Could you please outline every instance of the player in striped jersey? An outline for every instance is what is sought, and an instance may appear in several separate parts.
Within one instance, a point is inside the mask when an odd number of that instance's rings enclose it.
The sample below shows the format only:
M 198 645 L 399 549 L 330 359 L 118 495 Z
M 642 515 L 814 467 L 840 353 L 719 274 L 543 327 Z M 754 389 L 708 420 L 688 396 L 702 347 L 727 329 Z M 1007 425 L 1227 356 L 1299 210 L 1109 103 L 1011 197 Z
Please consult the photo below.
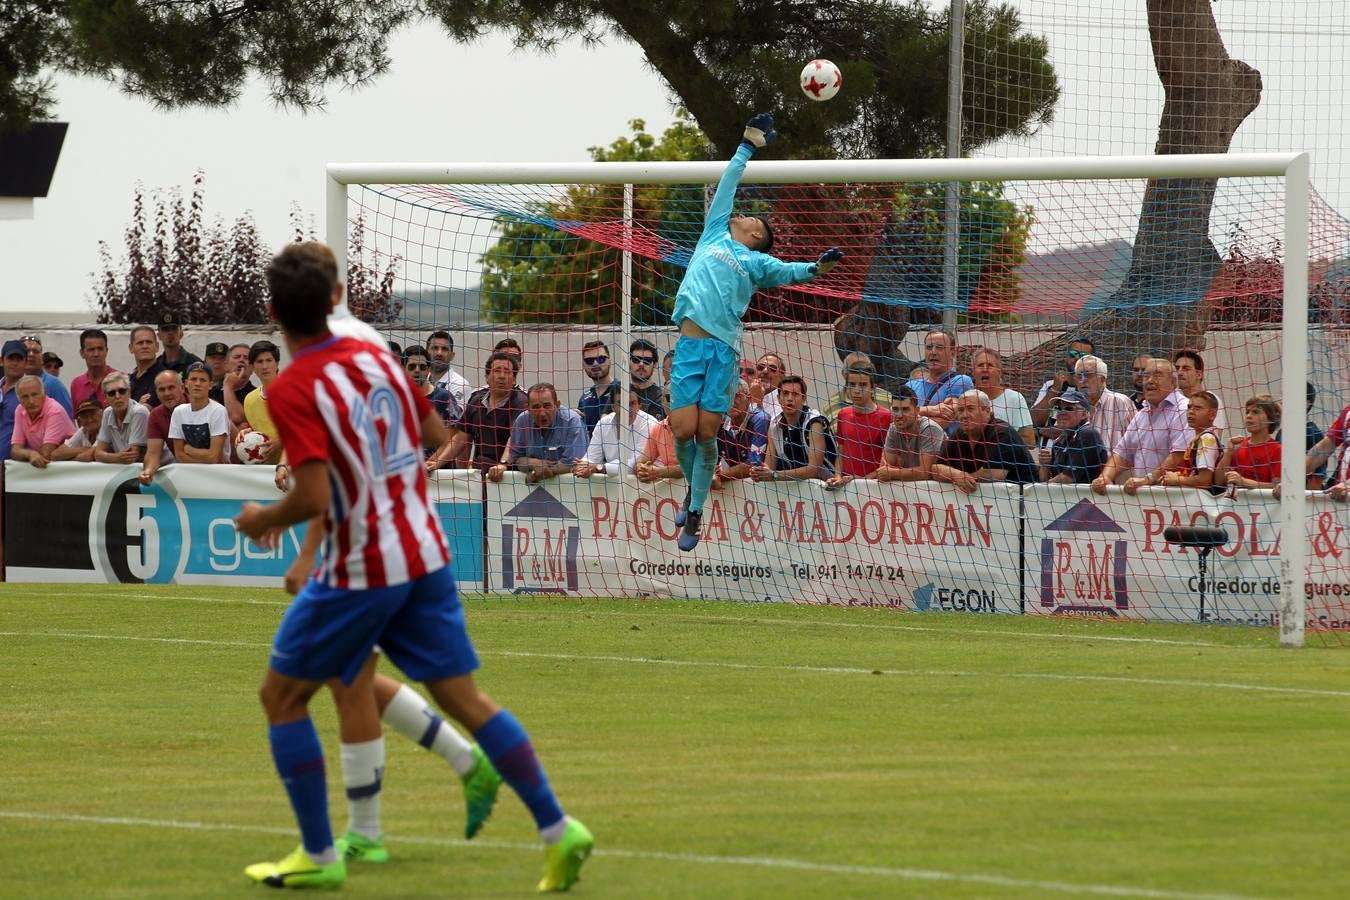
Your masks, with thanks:
M 454 728 L 445 722 L 419 693 L 396 679 L 376 671 L 378 656 L 374 653 L 350 686 L 337 677 L 328 681 L 338 711 L 342 772 L 349 815 L 347 831 L 336 840 L 336 848 L 347 862 L 387 863 L 389 854 L 383 840 L 381 821 L 381 792 L 386 765 L 382 723 L 446 760 L 460 779 L 465 793 L 465 839 L 473 839 L 483 826 L 494 808 L 501 779 L 480 747 L 465 740 Z M 331 334 L 370 343 L 380 354 L 388 351 L 387 341 L 371 326 L 352 315 L 342 300 L 343 284 L 335 286 L 334 308 L 326 320 Z M 285 575 L 287 592 L 297 594 L 313 570 L 326 526 L 322 516 L 310 521 L 301 550 Z M 322 257 L 328 248 L 316 244 L 315 252 Z
M 328 816 L 322 749 L 308 711 L 308 702 L 324 681 L 337 675 L 349 684 L 368 662 L 375 643 L 410 677 L 424 682 L 438 704 L 465 727 L 532 813 L 547 848 L 541 890 L 566 890 L 576 881 L 594 842 L 584 825 L 563 813 L 521 724 L 477 687 L 471 675 L 479 662 L 467 633 L 444 538 L 429 498 L 418 446 L 439 447 L 447 439 L 440 420 L 392 357 L 354 339 L 333 336 L 325 321 L 336 299 L 337 272 L 330 252 L 316 244 L 293 244 L 284 249 L 267 269 L 274 318 L 281 326 L 293 360 L 269 390 L 292 468 L 292 489 L 273 505 L 245 504 L 236 523 L 241 533 L 271 547 L 285 528 L 322 514 L 326 526 L 322 562 L 286 613 L 277 633 L 260 694 L 268 718 L 271 752 L 298 819 L 303 844 L 280 862 L 251 865 L 245 873 L 256 881 L 279 887 L 332 887 L 345 881 L 345 862 L 336 852 Z

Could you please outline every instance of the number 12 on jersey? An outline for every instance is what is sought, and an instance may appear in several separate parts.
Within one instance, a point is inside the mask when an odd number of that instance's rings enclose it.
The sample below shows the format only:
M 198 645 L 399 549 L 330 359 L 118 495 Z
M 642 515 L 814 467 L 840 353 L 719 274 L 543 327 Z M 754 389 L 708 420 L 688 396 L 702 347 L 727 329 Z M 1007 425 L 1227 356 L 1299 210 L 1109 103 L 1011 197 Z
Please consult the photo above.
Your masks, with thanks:
M 391 387 L 381 386 L 372 390 L 368 398 L 354 397 L 349 400 L 350 406 L 349 420 L 352 428 L 365 437 L 365 441 L 371 449 L 372 475 L 382 478 L 419 464 L 416 448 L 411 447 L 403 425 L 403 411 L 398 397 Z M 380 438 L 379 425 L 384 425 L 384 439 Z

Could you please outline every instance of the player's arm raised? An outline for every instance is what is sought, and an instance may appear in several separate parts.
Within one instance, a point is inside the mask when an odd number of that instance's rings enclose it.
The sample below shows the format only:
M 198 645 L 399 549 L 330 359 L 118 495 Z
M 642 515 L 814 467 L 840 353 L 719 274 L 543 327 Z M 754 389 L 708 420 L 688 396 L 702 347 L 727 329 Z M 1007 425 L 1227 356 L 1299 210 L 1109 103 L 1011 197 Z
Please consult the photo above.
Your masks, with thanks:
M 706 216 L 704 233 L 720 234 L 725 232 L 729 224 L 735 193 L 745 169 L 746 163 L 756 150 L 764 147 L 777 136 L 772 115 L 768 113 L 760 113 L 750 120 L 743 134 L 743 138 L 719 182 Z

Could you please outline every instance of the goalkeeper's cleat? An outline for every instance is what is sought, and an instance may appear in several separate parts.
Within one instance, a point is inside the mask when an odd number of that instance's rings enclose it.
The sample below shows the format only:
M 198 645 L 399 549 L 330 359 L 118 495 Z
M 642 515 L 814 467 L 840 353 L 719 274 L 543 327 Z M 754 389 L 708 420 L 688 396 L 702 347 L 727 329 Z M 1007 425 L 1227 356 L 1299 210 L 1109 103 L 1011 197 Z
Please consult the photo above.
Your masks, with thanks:
M 700 541 L 702 511 L 689 510 L 683 529 L 678 537 L 678 546 L 681 551 L 688 552 L 694 549 Z
M 275 863 L 259 863 L 246 867 L 245 874 L 256 882 L 278 888 L 338 888 L 345 882 L 346 872 L 345 862 L 340 854 L 335 862 L 324 865 L 315 863 L 301 845 L 285 858 Z
M 546 847 L 546 856 L 544 874 L 538 886 L 539 892 L 565 892 L 578 881 L 581 867 L 593 850 L 594 840 L 588 829 L 579 820 L 568 818 L 564 834 L 558 843 Z
M 373 840 L 357 832 L 349 830 L 335 842 L 338 853 L 348 862 L 356 861 L 371 863 L 384 863 L 388 861 L 390 855 L 381 838 Z
M 691 498 L 691 490 L 687 490 L 685 498 L 676 512 L 674 516 L 674 524 L 676 528 L 682 528 L 685 524 Z
M 495 804 L 502 779 L 480 747 L 474 743 L 472 750 L 474 761 L 473 767 L 461 777 L 464 788 L 466 805 L 466 818 L 465 835 L 466 839 L 472 839 L 481 829 L 490 816 Z

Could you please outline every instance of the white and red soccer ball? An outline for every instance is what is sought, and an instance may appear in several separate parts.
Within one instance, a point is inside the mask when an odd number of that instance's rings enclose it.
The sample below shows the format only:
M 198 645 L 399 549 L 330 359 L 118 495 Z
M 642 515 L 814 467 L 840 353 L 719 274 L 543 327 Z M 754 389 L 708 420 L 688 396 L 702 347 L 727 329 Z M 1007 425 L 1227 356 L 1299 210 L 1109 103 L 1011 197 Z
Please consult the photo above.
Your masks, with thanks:
M 272 443 L 268 435 L 257 431 L 245 431 L 238 434 L 235 441 L 235 453 L 238 460 L 245 464 L 262 464 L 272 452 Z
M 827 59 L 813 59 L 803 69 L 800 76 L 801 89 L 808 99 L 815 101 L 824 101 L 833 98 L 839 91 L 842 85 L 842 75 L 838 67 Z

